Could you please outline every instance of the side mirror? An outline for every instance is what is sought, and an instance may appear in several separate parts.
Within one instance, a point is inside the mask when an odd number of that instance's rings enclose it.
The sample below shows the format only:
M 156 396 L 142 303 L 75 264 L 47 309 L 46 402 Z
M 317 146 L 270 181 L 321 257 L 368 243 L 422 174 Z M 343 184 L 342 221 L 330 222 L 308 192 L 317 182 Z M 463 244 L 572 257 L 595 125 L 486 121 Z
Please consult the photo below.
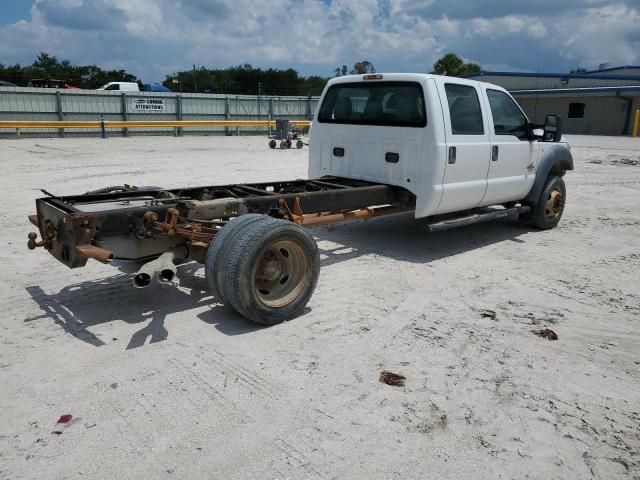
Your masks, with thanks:
M 562 136 L 561 121 L 560 117 L 557 115 L 547 115 L 545 118 L 544 130 L 543 141 L 550 142 L 559 142 Z

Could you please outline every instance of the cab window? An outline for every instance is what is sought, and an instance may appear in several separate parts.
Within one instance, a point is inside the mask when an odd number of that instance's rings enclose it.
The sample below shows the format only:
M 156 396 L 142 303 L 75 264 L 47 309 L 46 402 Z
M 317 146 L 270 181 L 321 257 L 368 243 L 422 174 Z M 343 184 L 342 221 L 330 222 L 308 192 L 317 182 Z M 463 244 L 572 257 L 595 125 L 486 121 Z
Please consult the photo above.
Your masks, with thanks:
M 450 113 L 452 133 L 455 135 L 484 135 L 484 128 L 482 114 L 478 96 L 476 89 L 470 86 L 457 84 L 445 84 L 445 89 Z
M 399 127 L 424 127 L 427 121 L 424 98 L 421 85 L 414 82 L 365 82 L 339 83 L 331 86 L 327 92 L 318 113 L 318 122 L 359 125 L 373 125 Z
M 527 132 L 527 119 L 513 99 L 508 95 L 502 91 L 487 89 L 488 98 L 493 118 L 495 135 L 512 135 L 517 137 L 522 140 L 528 139 Z
M 120 90 L 120 85 L 118 84 L 113 84 L 105 88 L 105 90 Z

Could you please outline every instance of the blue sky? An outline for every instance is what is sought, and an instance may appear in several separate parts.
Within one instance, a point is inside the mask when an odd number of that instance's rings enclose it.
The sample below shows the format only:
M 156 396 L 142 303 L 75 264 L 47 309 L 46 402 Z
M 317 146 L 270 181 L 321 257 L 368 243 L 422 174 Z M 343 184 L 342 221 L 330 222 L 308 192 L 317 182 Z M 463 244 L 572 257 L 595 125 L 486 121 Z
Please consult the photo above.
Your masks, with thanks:
M 640 0 L 246 0 L 0 0 L 0 64 L 30 64 L 41 50 L 79 64 L 95 64 L 107 68 L 124 68 L 147 81 L 163 80 L 165 74 L 190 68 L 194 64 L 217 68 L 245 63 L 261 67 L 294 68 L 306 75 L 314 74 L 329 76 L 337 66 L 367 59 L 380 71 L 429 71 L 433 63 L 446 52 L 453 52 L 490 70 L 565 72 L 577 67 L 596 68 L 603 62 L 613 65 L 640 64 Z
M 2 3 L 2 7 L 0 10 L 0 25 L 5 25 L 23 19 L 30 18 L 30 11 L 33 2 L 29 0 L 4 0 Z

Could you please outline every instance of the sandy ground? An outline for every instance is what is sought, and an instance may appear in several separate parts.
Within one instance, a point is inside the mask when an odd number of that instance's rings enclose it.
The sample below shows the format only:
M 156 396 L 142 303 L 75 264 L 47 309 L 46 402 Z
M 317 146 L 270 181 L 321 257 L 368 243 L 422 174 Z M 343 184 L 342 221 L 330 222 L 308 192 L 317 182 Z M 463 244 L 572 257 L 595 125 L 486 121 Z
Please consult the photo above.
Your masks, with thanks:
M 510 224 L 485 224 L 430 235 L 409 214 L 313 230 L 324 258 L 320 282 L 306 315 L 277 327 L 261 328 L 221 308 L 207 292 L 202 268 L 192 264 L 180 267 L 181 287 L 133 289 L 128 275 L 93 261 L 84 269 L 69 270 L 41 250 L 26 250 L 27 219 L 41 187 L 62 195 L 119 183 L 179 186 L 306 177 L 306 151 L 269 151 L 263 137 L 151 137 L 125 139 L 29 139 L 0 141 L 1 183 L 4 201 L 0 236 L 2 329 L 0 348 L 0 478 L 330 479 L 528 479 L 640 478 L 640 165 L 623 159 L 640 160 L 640 139 L 572 137 L 577 169 L 567 175 L 568 204 L 559 228 L 545 233 Z M 391 387 L 377 381 L 382 368 L 407 376 L 406 388 Z M 58 416 L 69 413 L 75 418 L 60 437 L 50 434 Z M 551 327 L 560 338 L 550 342 L 531 334 L 532 329 Z M 480 316 L 483 308 L 497 311 L 496 320 Z

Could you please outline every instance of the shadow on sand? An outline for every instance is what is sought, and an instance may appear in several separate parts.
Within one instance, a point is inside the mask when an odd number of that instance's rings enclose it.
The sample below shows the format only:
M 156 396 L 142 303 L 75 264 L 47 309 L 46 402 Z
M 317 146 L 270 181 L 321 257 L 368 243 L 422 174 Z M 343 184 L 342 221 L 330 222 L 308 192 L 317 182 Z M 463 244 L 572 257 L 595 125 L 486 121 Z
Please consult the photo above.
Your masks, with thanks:
M 230 309 L 220 305 L 208 291 L 201 264 L 191 262 L 178 266 L 180 288 L 155 284 L 141 290 L 132 286 L 130 273 L 121 273 L 101 279 L 73 284 L 49 295 L 38 285 L 25 288 L 42 310 L 43 314 L 24 320 L 28 322 L 50 318 L 68 333 L 80 340 L 97 347 L 106 343 L 89 331 L 90 327 L 118 320 L 133 324 L 144 323 L 143 327 L 132 335 L 126 349 L 141 348 L 148 340 L 151 344 L 165 340 L 169 337 L 163 321 L 169 314 L 194 310 L 194 315 L 227 335 L 239 335 L 265 328 L 241 317 Z M 319 243 L 323 267 L 352 259 L 364 255 L 378 255 L 412 263 L 427 263 L 505 241 L 524 243 L 518 236 L 531 231 L 526 227 L 515 224 L 487 223 L 436 233 L 428 233 L 423 222 L 414 219 L 411 214 L 399 214 L 366 222 L 348 223 L 313 229 L 312 233 Z

